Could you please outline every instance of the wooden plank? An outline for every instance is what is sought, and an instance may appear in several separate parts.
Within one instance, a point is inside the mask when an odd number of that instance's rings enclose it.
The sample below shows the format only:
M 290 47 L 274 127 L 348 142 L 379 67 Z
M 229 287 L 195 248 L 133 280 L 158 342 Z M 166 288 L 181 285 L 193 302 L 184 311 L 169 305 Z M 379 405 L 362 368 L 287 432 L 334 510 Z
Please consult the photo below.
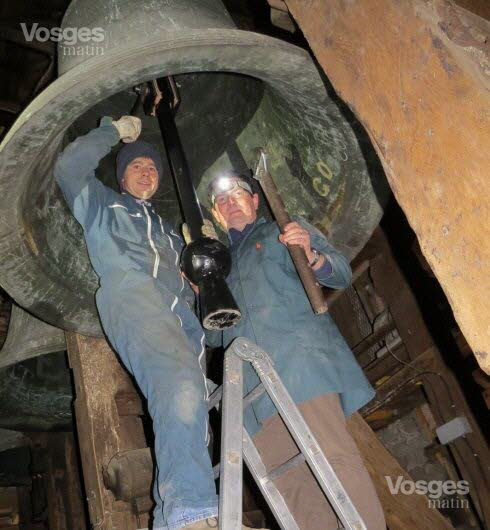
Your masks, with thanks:
M 129 504 L 116 500 L 110 491 L 105 488 L 103 481 L 103 469 L 117 452 L 145 447 L 143 428 L 138 417 L 120 417 L 118 413 L 115 398 L 118 392 L 135 391 L 128 375 L 120 364 L 111 348 L 104 339 L 86 337 L 70 332 L 67 336 L 67 345 L 70 364 L 74 376 L 76 397 L 75 404 L 75 412 L 86 494 L 89 508 L 90 519 L 93 526 L 103 530 L 135 530 L 138 526 L 137 519 Z
M 362 341 L 352 348 L 352 351 L 357 358 L 362 352 L 363 352 L 369 349 L 374 345 L 380 342 L 385 338 L 388 333 L 392 332 L 396 328 L 392 322 L 387 322 L 374 331 L 371 335 L 369 335 L 365 338 Z
M 74 438 L 72 433 L 64 433 L 64 463 L 66 471 L 66 478 L 63 487 L 65 488 L 67 503 L 68 530 L 85 530 L 87 526 L 83 501 L 84 497 L 81 486 L 80 479 L 80 469 L 78 463 L 76 448 Z
M 423 253 L 445 291 L 459 325 L 484 370 L 490 374 L 490 278 L 487 265 L 490 261 L 490 180 L 487 175 L 490 164 L 490 123 L 490 77 L 488 73 L 490 42 L 490 23 L 446 0 L 374 0 L 353 2 L 349 0 L 284 0 L 307 39 L 317 59 L 337 92 L 365 127 L 379 156 L 392 189 L 417 236 Z
M 488 495 L 490 491 L 490 455 L 488 447 L 478 425 L 475 420 L 462 392 L 456 377 L 445 366 L 439 354 L 434 359 L 432 372 L 441 376 L 425 376 L 426 383 L 424 387 L 428 395 L 432 410 L 439 426 L 457 416 L 465 416 L 471 425 L 472 432 L 455 440 L 448 446 L 456 461 L 464 479 L 468 480 L 470 487 L 470 494 L 486 527 L 490 527 L 490 505 L 488 501 Z
M 357 412 L 347 420 L 347 426 L 357 445 L 362 456 L 367 469 L 372 479 L 384 510 L 386 520 L 390 530 L 425 529 L 438 530 L 454 528 L 437 510 L 429 507 L 428 498 L 422 495 L 416 495 L 392 494 L 386 477 L 390 477 L 394 485 L 401 476 L 408 481 L 413 479 L 403 470 L 396 460 L 382 444 L 367 424 Z
M 373 361 L 363 368 L 366 375 L 371 384 L 376 385 L 382 378 L 392 374 L 402 369 L 403 365 L 391 355 L 387 354 Z M 392 350 L 396 355 L 398 359 L 408 362 L 410 361 L 405 347 L 402 344 Z
M 144 412 L 142 405 L 141 400 L 138 395 L 134 392 L 123 391 L 117 393 L 115 397 L 116 405 L 118 412 L 119 416 L 143 416 Z
M 45 448 L 47 465 L 46 474 L 46 492 L 48 507 L 49 530 L 87 530 L 83 501 L 84 496 L 82 492 L 79 477 L 79 471 L 75 453 L 74 442 L 72 433 L 44 433 L 37 436 L 37 440 L 41 442 Z
M 385 382 L 376 389 L 376 395 L 374 399 L 368 403 L 359 411 L 362 416 L 367 416 L 371 414 L 382 406 L 389 402 L 390 398 L 394 398 L 402 388 L 405 388 L 409 384 L 413 385 L 422 380 L 423 376 L 417 375 L 434 367 L 434 357 L 437 351 L 432 347 L 416 358 L 410 363 L 398 371 Z

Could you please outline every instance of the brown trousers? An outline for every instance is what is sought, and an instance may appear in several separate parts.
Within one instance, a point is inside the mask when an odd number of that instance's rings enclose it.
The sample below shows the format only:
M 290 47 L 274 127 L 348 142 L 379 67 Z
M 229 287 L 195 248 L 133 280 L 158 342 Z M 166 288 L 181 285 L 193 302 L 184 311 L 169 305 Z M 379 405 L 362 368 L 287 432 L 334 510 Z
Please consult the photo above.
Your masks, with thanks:
M 383 510 L 370 477 L 364 465 L 356 445 L 346 428 L 346 423 L 337 393 L 329 393 L 299 404 L 300 410 L 330 463 L 334 469 L 369 530 L 387 530 Z M 301 530 L 335 530 L 342 526 L 306 463 L 302 463 L 298 466 L 290 469 L 277 479 L 275 483 L 281 493 Z M 298 449 L 278 414 L 264 422 L 263 426 L 253 439 L 268 471 L 299 453 Z

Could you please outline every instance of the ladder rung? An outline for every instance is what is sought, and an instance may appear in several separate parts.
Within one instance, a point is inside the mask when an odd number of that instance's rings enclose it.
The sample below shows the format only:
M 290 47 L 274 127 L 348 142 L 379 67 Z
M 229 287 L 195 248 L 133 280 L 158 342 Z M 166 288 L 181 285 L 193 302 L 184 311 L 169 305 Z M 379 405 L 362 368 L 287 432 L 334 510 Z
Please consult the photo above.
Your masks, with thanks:
M 222 398 L 222 386 L 220 386 L 209 396 L 208 401 L 208 410 L 210 410 L 218 405 Z
M 243 398 L 243 407 L 244 409 L 251 403 L 266 391 L 264 386 L 261 382 L 256 387 Z M 210 410 L 218 405 L 222 398 L 222 385 L 216 389 L 208 399 L 208 410 Z M 220 475 L 220 462 L 213 467 L 213 473 L 215 481 Z
M 256 387 L 243 398 L 243 408 L 245 408 L 265 392 L 265 388 L 261 382 Z M 222 385 L 214 391 L 208 399 L 208 410 L 210 410 L 218 405 L 222 398 Z
M 282 464 L 281 464 L 269 472 L 266 477 L 269 480 L 273 481 L 275 480 L 284 473 L 290 469 L 293 468 L 306 461 L 305 456 L 301 452 L 296 455 Z
M 243 407 L 244 409 L 251 403 L 263 394 L 266 390 L 263 384 L 259 383 L 256 387 L 245 396 L 243 400 Z

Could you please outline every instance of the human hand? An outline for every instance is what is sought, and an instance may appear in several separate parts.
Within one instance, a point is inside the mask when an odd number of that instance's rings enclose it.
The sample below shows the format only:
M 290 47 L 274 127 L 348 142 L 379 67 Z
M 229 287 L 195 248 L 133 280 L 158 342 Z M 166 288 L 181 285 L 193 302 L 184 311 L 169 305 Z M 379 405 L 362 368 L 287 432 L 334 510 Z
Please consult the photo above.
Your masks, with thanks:
M 192 238 L 191 237 L 189 228 L 187 224 L 188 223 L 183 223 L 182 228 L 182 234 L 185 244 L 188 245 L 192 242 Z
M 310 235 L 309 232 L 296 222 L 290 222 L 284 226 L 283 233 L 279 235 L 279 241 L 285 245 L 297 245 L 303 248 L 310 263 L 313 261 L 315 256 L 311 247 Z
M 204 219 L 203 225 L 202 225 L 201 229 L 203 236 L 209 238 L 218 240 L 217 234 L 213 224 L 210 220 Z M 183 223 L 182 228 L 182 233 L 184 241 L 188 245 L 192 240 L 190 233 L 189 227 L 188 227 L 187 223 Z
M 218 240 L 218 237 L 214 226 L 212 222 L 213 221 L 207 220 L 209 219 L 204 219 L 204 222 L 202 226 L 202 232 L 204 236 L 213 239 Z
M 118 120 L 111 123 L 118 130 L 121 140 L 125 143 L 130 143 L 136 141 L 140 135 L 142 126 L 141 121 L 139 118 L 132 116 L 123 116 Z

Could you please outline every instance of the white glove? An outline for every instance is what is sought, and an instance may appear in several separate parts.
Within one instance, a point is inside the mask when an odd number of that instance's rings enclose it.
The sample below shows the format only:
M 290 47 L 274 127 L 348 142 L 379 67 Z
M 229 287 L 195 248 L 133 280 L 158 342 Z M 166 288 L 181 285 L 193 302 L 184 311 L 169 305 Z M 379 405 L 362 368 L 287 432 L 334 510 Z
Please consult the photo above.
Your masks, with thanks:
M 213 239 L 218 240 L 218 237 L 214 226 L 212 222 L 212 221 L 209 220 L 205 218 L 202 227 L 202 232 L 204 236 Z
M 217 234 L 213 224 L 210 220 L 204 219 L 203 225 L 202 225 L 201 229 L 203 236 L 209 238 L 218 240 Z M 182 232 L 185 243 L 188 244 L 192 241 L 187 223 L 183 223 L 182 228 Z
M 141 121 L 139 118 L 131 116 L 123 116 L 118 120 L 111 123 L 118 131 L 121 139 L 124 143 L 128 143 L 136 141 L 140 135 L 142 126 Z

